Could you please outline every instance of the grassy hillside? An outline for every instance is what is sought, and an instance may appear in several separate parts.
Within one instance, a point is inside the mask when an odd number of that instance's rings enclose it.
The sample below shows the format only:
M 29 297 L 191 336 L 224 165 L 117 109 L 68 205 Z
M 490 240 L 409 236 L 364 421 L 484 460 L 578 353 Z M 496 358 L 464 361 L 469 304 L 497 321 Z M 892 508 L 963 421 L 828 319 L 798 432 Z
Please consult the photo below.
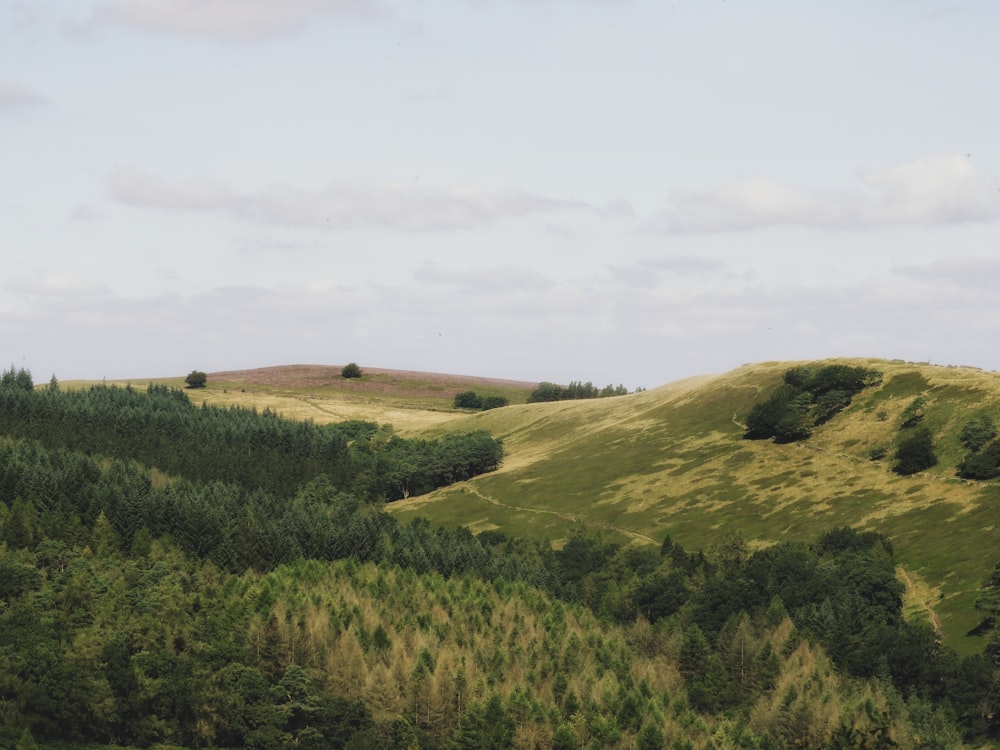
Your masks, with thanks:
M 740 532 L 753 546 L 781 540 L 808 540 L 824 529 L 847 524 L 889 534 L 905 567 L 901 576 L 911 584 L 909 606 L 940 625 L 947 642 L 962 651 L 979 648 L 977 640 L 963 635 L 979 621 L 972 606 L 977 589 L 1000 557 L 994 529 L 1000 513 L 1000 487 L 995 483 L 972 483 L 955 478 L 955 467 L 964 453 L 957 436 L 966 419 L 982 409 L 1000 417 L 1000 376 L 968 368 L 946 368 L 873 360 L 844 360 L 849 364 L 876 368 L 884 373 L 883 383 L 856 396 L 851 406 L 800 443 L 784 444 L 744 440 L 741 422 L 757 398 L 777 386 L 791 362 L 748 365 L 726 374 L 692 379 L 630 396 L 594 401 L 515 406 L 448 423 L 447 430 L 484 428 L 504 440 L 507 458 L 501 471 L 390 508 L 399 517 L 422 515 L 437 523 L 467 525 L 476 530 L 498 527 L 511 534 L 564 540 L 576 524 L 602 528 L 623 540 L 658 545 L 667 534 L 690 549 L 710 546 L 726 532 Z M 924 423 L 933 431 L 940 461 L 932 470 L 910 478 L 891 472 L 892 448 L 881 462 L 868 459 L 878 446 L 890 446 L 898 433 L 901 412 L 919 395 L 926 399 Z
M 193 401 L 223 406 L 234 405 L 275 411 L 290 419 L 312 420 L 319 424 L 357 419 L 392 425 L 399 434 L 406 435 L 416 434 L 464 416 L 465 412 L 453 410 L 454 397 L 459 392 L 473 390 L 482 395 L 505 396 L 511 404 L 524 404 L 536 383 L 468 376 L 435 374 L 364 367 L 362 378 L 348 379 L 341 377 L 341 367 L 322 365 L 291 365 L 247 370 L 208 373 L 207 387 L 188 391 Z M 184 389 L 184 376 L 176 377 L 112 381 L 108 384 L 143 386 L 150 382 Z M 91 385 L 84 381 L 68 381 L 60 385 L 70 388 Z
M 954 471 L 964 452 L 957 435 L 970 415 L 986 410 L 1000 422 L 1000 375 L 976 370 L 877 360 L 837 360 L 882 371 L 882 384 L 856 395 L 850 407 L 819 428 L 805 442 L 786 444 L 743 440 L 743 421 L 755 402 L 779 384 L 785 371 L 798 363 L 774 362 L 748 365 L 725 374 L 693 378 L 629 396 L 584 401 L 524 404 L 534 384 L 368 369 L 362 381 L 344 381 L 337 368 L 297 367 L 210 374 L 208 388 L 190 392 L 194 400 L 272 408 L 285 416 L 325 422 L 356 418 L 391 424 L 405 436 L 485 429 L 505 441 L 506 459 L 501 470 L 429 495 L 390 505 L 389 511 L 403 519 L 421 516 L 446 526 L 465 525 L 476 531 L 498 528 L 512 535 L 546 539 L 558 544 L 580 526 L 601 531 L 617 541 L 658 546 L 667 534 L 689 549 L 708 548 L 727 533 L 738 532 L 753 546 L 784 540 L 809 540 L 830 527 L 851 525 L 888 534 L 895 544 L 912 611 L 938 624 L 947 643 L 961 651 L 977 650 L 982 643 L 964 634 L 979 622 L 972 605 L 978 588 L 1000 557 L 994 529 L 1000 512 L 1000 483 L 959 481 Z M 906 478 L 891 472 L 893 441 L 898 438 L 901 413 L 918 397 L 925 398 L 923 423 L 933 432 L 940 462 L 928 472 Z M 508 396 L 513 406 L 472 415 L 450 408 L 455 392 L 468 389 Z M 869 460 L 873 450 L 888 449 L 882 461 Z

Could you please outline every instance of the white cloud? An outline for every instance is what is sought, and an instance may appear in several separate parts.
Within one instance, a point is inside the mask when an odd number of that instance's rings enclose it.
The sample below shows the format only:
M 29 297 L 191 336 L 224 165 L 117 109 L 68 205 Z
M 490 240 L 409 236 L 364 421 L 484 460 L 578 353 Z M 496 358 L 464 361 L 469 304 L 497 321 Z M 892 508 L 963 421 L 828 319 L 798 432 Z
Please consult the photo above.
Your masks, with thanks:
M 510 292 L 519 291 L 543 291 L 555 287 L 554 281 L 530 269 L 508 265 L 492 267 L 483 267 L 459 271 L 442 269 L 435 264 L 427 263 L 414 273 L 414 278 L 420 282 L 457 287 L 478 293 L 489 290 Z
M 73 208 L 69 215 L 70 220 L 76 222 L 89 222 L 99 220 L 104 217 L 100 209 L 89 203 L 80 203 Z
M 851 229 L 914 225 L 927 225 L 993 221 L 1000 217 L 1000 192 L 997 184 L 978 173 L 968 157 L 956 155 L 930 157 L 883 169 L 862 171 L 858 177 L 866 189 L 853 192 L 830 190 L 807 190 L 759 177 L 707 192 L 676 192 L 670 207 L 652 218 L 647 224 L 648 229 L 676 234 L 749 230 L 770 226 L 795 225 L 816 228 Z
M 108 0 L 97 6 L 89 21 L 90 26 L 115 25 L 172 34 L 243 40 L 263 39 L 300 30 L 313 19 L 330 16 L 349 17 L 377 17 L 385 14 L 382 4 L 375 0 Z
M 474 185 L 434 187 L 404 182 L 360 180 L 338 182 L 321 189 L 308 190 L 284 186 L 273 186 L 249 193 L 240 193 L 214 180 L 205 179 L 169 182 L 136 170 L 119 169 L 109 177 L 108 186 L 111 195 L 121 203 L 151 208 L 197 211 L 221 211 L 241 218 L 265 223 L 336 230 L 372 227 L 415 232 L 455 230 L 484 226 L 502 218 L 566 211 L 601 213 L 599 209 L 580 201 L 547 198 L 518 190 L 489 191 Z
M 172 184 L 136 170 L 118 169 L 108 178 L 108 188 L 113 197 L 123 203 L 141 206 L 177 210 L 214 210 L 227 209 L 240 203 L 240 198 L 234 191 L 218 182 L 206 179 L 194 179 Z
M 7 110 L 17 110 L 35 107 L 45 104 L 47 100 L 43 97 L 19 85 L 4 81 L 0 81 L 0 111 Z
M 37 377 L 147 377 L 298 362 L 336 363 L 353 360 L 375 366 L 561 382 L 578 379 L 654 387 L 688 375 L 723 371 L 747 362 L 808 359 L 838 356 L 873 356 L 997 368 L 997 354 L 981 345 L 1000 325 L 1000 310 L 987 304 L 989 291 L 938 285 L 930 272 L 888 277 L 871 283 L 835 285 L 716 283 L 710 279 L 688 286 L 623 287 L 613 283 L 585 286 L 560 281 L 539 291 L 531 287 L 532 277 L 515 268 L 485 268 L 453 272 L 428 265 L 418 274 L 425 283 L 402 288 L 356 285 L 319 277 L 307 283 L 273 287 L 228 286 L 192 295 L 163 294 L 134 298 L 121 296 L 85 279 L 52 275 L 6 286 L 11 307 L 0 318 L 0 330 L 10 352 L 23 357 Z M 442 294 L 439 284 L 467 285 L 460 294 Z
M 613 265 L 609 269 L 612 278 L 627 285 L 642 287 L 653 287 L 658 285 L 665 275 L 682 277 L 701 276 L 708 274 L 716 274 L 727 268 L 723 262 L 713 259 L 690 256 L 673 256 L 657 258 L 645 258 L 630 264 Z
M 926 265 L 897 266 L 892 269 L 897 274 L 918 280 L 934 283 L 946 283 L 967 288 L 975 288 L 986 287 L 992 291 L 1000 286 L 1000 259 L 969 257 L 943 259 Z

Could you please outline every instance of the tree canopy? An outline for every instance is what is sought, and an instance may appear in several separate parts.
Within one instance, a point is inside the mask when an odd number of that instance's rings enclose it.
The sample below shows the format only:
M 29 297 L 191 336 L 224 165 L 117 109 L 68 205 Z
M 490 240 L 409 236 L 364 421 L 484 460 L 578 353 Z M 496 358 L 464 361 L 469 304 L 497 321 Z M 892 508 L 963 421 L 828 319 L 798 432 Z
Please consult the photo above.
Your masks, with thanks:
M 189 388 L 194 389 L 206 387 L 207 383 L 207 374 L 200 371 L 194 370 L 186 376 L 185 381 L 186 387 Z
M 757 402 L 747 416 L 744 437 L 748 439 L 774 439 L 779 442 L 793 442 L 809 437 L 814 426 L 822 424 L 850 405 L 853 396 L 865 388 L 881 383 L 881 372 L 868 368 L 834 364 L 820 367 L 794 367 L 785 372 L 782 383 L 766 397 Z

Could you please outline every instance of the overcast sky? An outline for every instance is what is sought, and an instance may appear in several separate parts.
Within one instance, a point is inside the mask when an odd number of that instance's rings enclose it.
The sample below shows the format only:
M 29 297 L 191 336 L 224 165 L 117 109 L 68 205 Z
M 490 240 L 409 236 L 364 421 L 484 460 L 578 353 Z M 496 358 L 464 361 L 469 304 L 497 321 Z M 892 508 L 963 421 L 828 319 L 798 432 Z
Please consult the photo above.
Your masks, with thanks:
M 0 0 L 0 363 L 30 368 L 36 380 L 150 377 L 293 363 L 345 364 L 560 382 L 575 380 L 648 387 L 758 361 L 867 355 L 1000 369 L 1000 4 L 994 0 L 849 0 L 833 3 L 762 0 Z

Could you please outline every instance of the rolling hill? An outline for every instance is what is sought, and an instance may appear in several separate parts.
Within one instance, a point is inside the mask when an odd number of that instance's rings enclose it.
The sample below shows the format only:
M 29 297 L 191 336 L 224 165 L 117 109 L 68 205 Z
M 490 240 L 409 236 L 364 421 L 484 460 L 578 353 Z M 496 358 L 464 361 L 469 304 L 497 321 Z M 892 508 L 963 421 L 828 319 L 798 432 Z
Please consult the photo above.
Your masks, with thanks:
M 447 430 L 483 428 L 504 440 L 507 457 L 500 471 L 390 507 L 401 518 L 420 515 L 440 524 L 465 524 L 474 530 L 497 527 L 511 534 L 564 540 L 575 526 L 602 529 L 623 541 L 658 545 L 666 535 L 690 548 L 708 548 L 727 533 L 739 533 L 753 546 L 784 540 L 810 541 L 823 530 L 845 524 L 890 535 L 904 568 L 899 574 L 909 583 L 910 605 L 938 624 L 947 643 L 963 651 L 979 648 L 978 640 L 964 635 L 980 621 L 973 607 L 977 589 L 1000 557 L 995 528 L 1000 512 L 1000 489 L 995 483 L 960 480 L 954 471 L 964 452 L 957 435 L 971 415 L 984 411 L 1000 417 L 1000 375 L 977 370 L 874 360 L 836 360 L 881 370 L 883 383 L 856 396 L 850 406 L 800 443 L 743 440 L 743 419 L 758 398 L 778 386 L 786 369 L 803 363 L 775 362 L 744 366 L 726 374 L 695 378 L 615 399 L 515 406 L 448 423 Z M 918 397 L 924 399 L 925 421 L 934 436 L 940 462 L 930 470 L 910 477 L 891 472 L 892 442 L 897 439 L 902 412 Z M 888 449 L 885 459 L 873 462 L 869 455 Z
M 982 615 L 973 604 L 995 561 L 996 487 L 1000 486 L 999 380 L 990 372 L 874 359 L 750 365 L 625 396 L 527 404 L 535 384 L 371 369 L 360 379 L 341 379 L 338 367 L 295 366 L 209 375 L 208 387 L 186 390 L 172 377 L 146 388 L 88 387 L 56 381 L 34 388 L 28 373 L 10 369 L 2 384 L 4 502 L 0 502 L 0 681 L 7 696 L 0 746 L 494 747 L 957 747 L 998 737 L 995 632 L 972 634 Z M 454 408 L 455 393 L 501 393 L 514 405 L 478 413 Z M 936 452 L 929 470 L 901 476 L 900 455 L 918 441 Z M 965 482 L 956 476 L 957 466 L 998 480 Z M 200 402 L 241 406 L 239 409 L 197 408 Z M 327 427 L 277 417 L 341 423 Z
M 393 425 L 402 434 L 431 436 L 483 428 L 504 441 L 506 457 L 500 470 L 431 494 L 388 505 L 389 512 L 404 520 L 420 516 L 445 526 L 464 525 L 477 532 L 488 529 L 560 543 L 578 530 L 604 534 L 616 542 L 658 546 L 667 535 L 689 549 L 709 548 L 729 534 L 740 534 L 753 548 L 785 540 L 811 541 L 824 530 L 845 525 L 886 533 L 893 541 L 913 615 L 929 618 L 949 645 L 964 653 L 981 649 L 980 639 L 966 635 L 980 620 L 973 606 L 978 589 L 1000 557 L 995 528 L 1000 512 L 1000 484 L 960 480 L 954 472 L 965 451 L 957 436 L 970 416 L 986 411 L 1000 421 L 1000 374 L 973 369 L 870 359 L 845 359 L 832 362 L 878 369 L 883 382 L 856 395 L 850 406 L 799 443 L 743 440 L 744 420 L 756 401 L 778 386 L 788 368 L 807 363 L 771 362 L 747 365 L 727 373 L 692 378 L 626 396 L 593 400 L 524 404 L 534 384 L 387 370 L 367 370 L 361 382 L 339 379 L 339 368 L 306 366 L 211 374 L 208 388 L 191 394 L 210 403 L 249 404 L 320 422 L 359 418 Z M 939 464 L 915 476 L 900 476 L 891 471 L 894 441 L 898 441 L 903 412 L 918 398 L 923 399 L 923 421 L 934 437 Z M 451 409 L 455 393 L 466 388 L 507 395 L 513 406 L 475 414 Z

